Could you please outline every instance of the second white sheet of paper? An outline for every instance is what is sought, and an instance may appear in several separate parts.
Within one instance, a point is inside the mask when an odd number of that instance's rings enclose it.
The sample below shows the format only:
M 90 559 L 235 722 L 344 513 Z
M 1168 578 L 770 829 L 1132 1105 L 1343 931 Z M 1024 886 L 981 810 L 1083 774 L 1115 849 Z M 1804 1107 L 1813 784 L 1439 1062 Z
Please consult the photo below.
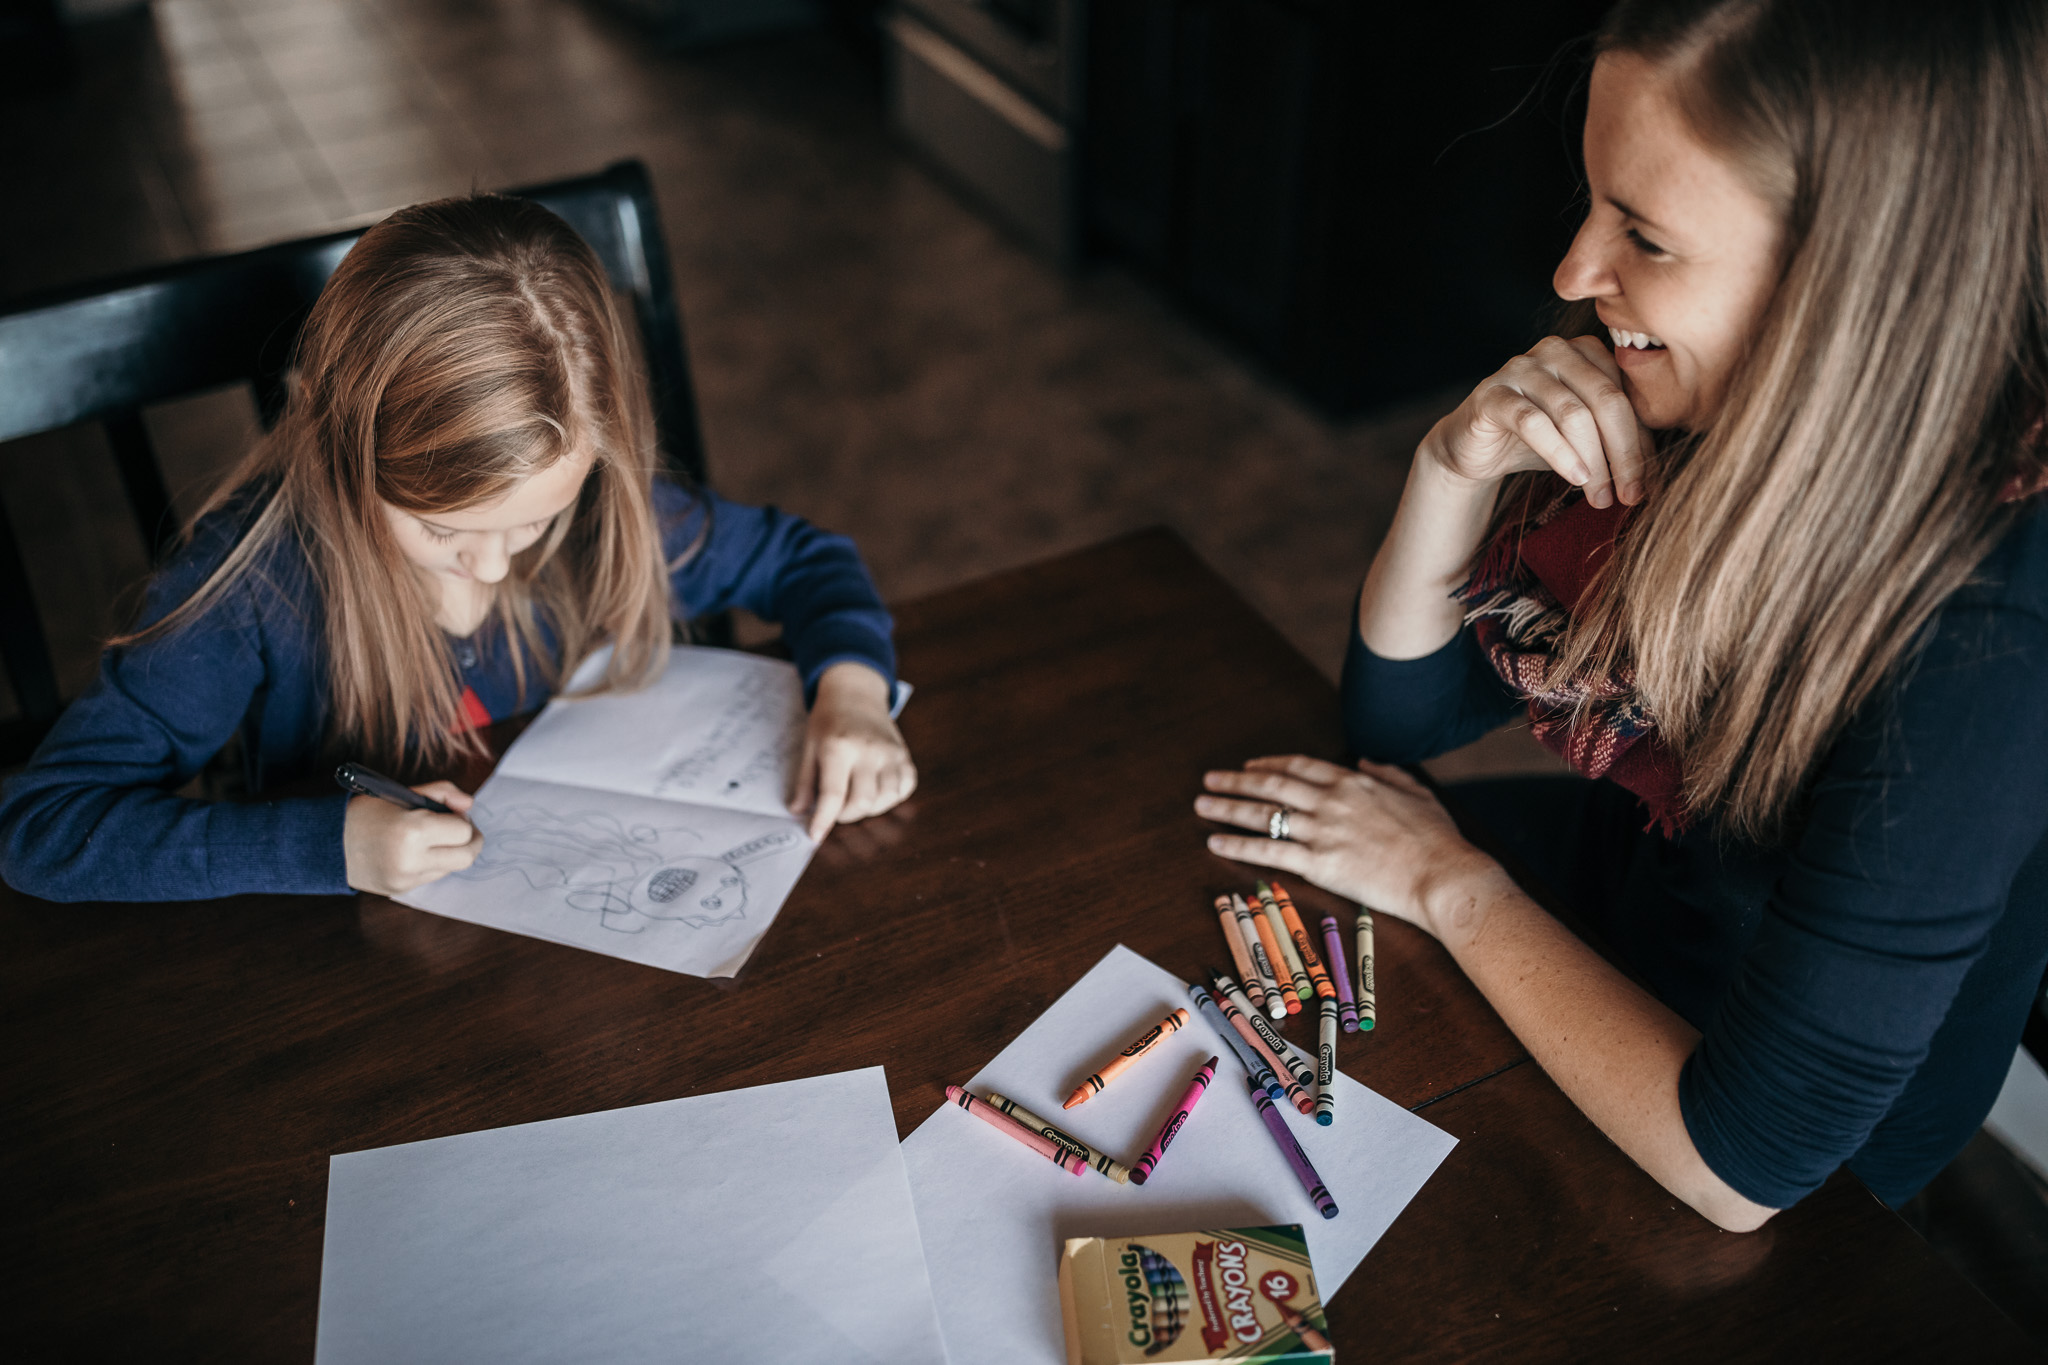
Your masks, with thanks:
M 1090 1170 L 1077 1179 L 963 1112 L 941 1108 L 904 1141 L 903 1149 L 949 1359 L 956 1365 L 1059 1365 L 1064 1355 L 1056 1279 L 1058 1257 L 1066 1238 L 1288 1223 L 1304 1226 L 1320 1292 L 1333 1295 L 1455 1146 L 1455 1138 L 1348 1078 L 1339 1075 L 1334 1125 L 1324 1128 L 1288 1109 L 1287 1122 L 1340 1206 L 1337 1219 L 1319 1218 L 1244 1090 L 1242 1068 L 1193 1008 L 1183 981 L 1119 945 L 967 1084 L 979 1095 L 994 1090 L 1129 1163 L 1142 1153 L 1206 1056 L 1220 1055 L 1216 1080 L 1146 1186 L 1121 1186 Z M 1192 1021 L 1092 1100 L 1062 1115 L 1060 1104 L 1083 1077 L 1158 1019 L 1185 1005 Z M 1347 1035 L 1339 1047 L 1371 1047 L 1370 1036 Z
M 513 1365 L 568 1361 L 608 1365 L 723 1359 L 764 1359 L 821 1365 L 940 1365 L 945 1360 L 883 1071 L 873 1068 L 337 1155 L 331 1161 L 315 1365 Z

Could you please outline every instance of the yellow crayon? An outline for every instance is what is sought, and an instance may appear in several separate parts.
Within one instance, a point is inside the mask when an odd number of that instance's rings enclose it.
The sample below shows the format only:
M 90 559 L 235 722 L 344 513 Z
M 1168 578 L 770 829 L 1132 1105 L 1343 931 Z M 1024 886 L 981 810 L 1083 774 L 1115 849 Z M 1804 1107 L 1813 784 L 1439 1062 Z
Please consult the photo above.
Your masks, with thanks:
M 1373 955 L 1373 921 L 1369 911 L 1361 909 L 1356 921 L 1356 938 L 1358 958 L 1358 994 L 1357 1005 L 1360 1031 L 1375 1028 L 1376 1013 L 1375 973 Z

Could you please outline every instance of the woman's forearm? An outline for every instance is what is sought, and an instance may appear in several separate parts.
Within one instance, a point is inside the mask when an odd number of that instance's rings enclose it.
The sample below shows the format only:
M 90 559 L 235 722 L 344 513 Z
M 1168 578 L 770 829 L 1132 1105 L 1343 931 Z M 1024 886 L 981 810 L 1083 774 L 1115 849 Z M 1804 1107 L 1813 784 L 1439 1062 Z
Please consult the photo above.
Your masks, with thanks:
M 1499 481 L 1474 481 L 1449 472 L 1430 450 L 1433 431 L 1416 454 L 1394 521 L 1371 566 L 1361 596 L 1359 614 L 1360 637 L 1379 657 L 1398 660 L 1425 657 L 1450 641 L 1462 626 L 1462 608 L 1452 597 L 1487 529 Z
M 1724 1229 L 1745 1232 L 1761 1225 L 1775 1211 L 1746 1199 L 1720 1179 L 1701 1158 L 1683 1121 L 1678 1098 L 1678 1074 L 1700 1037 L 1689 1024 L 1614 968 L 1527 896 L 1494 864 L 1479 865 L 1448 879 L 1432 894 L 1431 919 L 1452 955 L 1546 1072 L 1602 1132 L 1666 1189 Z

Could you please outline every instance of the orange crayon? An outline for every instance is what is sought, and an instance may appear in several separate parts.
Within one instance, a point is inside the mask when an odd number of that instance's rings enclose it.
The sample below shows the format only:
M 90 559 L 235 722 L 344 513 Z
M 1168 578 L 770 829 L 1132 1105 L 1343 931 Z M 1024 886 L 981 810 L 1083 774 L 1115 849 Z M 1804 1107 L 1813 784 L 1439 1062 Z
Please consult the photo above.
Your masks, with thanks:
M 1271 884 L 1271 892 L 1277 904 L 1292 941 L 1310 976 L 1314 994 L 1320 997 L 1335 999 L 1337 994 L 1331 975 L 1318 954 L 1289 895 L 1277 881 Z
M 1275 918 L 1254 910 L 1251 917 L 1279 987 L 1275 993 L 1283 1005 L 1285 1014 L 1298 1014 L 1301 1008 L 1299 995 L 1294 986 L 1292 975 L 1274 930 Z M 1277 1020 L 1282 1014 L 1272 1010 L 1269 1002 L 1268 1013 Z
M 1304 1004 L 1314 996 L 1313 984 L 1305 965 L 1295 947 L 1270 886 L 1262 881 L 1256 888 L 1256 896 L 1279 944 L 1292 977 L 1291 987 L 1298 1002 Z
M 1259 981 L 1250 955 L 1241 933 L 1231 897 L 1227 895 L 1218 895 L 1215 901 L 1215 908 L 1232 958 L 1254 1004 L 1263 1009 L 1265 1005 L 1265 992 Z
M 1064 1102 L 1063 1109 L 1073 1108 L 1100 1092 L 1112 1080 L 1153 1048 L 1163 1039 L 1186 1025 L 1190 1017 L 1186 1008 L 1178 1008 L 1124 1049 L 1098 1072 L 1087 1077 Z

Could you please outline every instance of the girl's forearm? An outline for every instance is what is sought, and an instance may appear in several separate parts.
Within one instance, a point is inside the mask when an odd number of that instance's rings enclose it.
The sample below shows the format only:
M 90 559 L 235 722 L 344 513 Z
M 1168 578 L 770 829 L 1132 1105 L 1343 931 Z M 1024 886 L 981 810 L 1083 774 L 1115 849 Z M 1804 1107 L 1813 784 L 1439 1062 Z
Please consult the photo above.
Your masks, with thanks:
M 1452 597 L 1487 529 L 1499 483 L 1474 481 L 1449 472 L 1431 452 L 1432 432 L 1417 451 L 1394 521 L 1373 562 L 1361 595 L 1359 617 L 1360 636 L 1374 653 L 1386 659 L 1415 659 L 1432 653 L 1450 641 L 1462 626 L 1462 608 Z
M 1447 879 L 1432 895 L 1431 921 L 1452 955 L 1546 1072 L 1601 1131 L 1665 1188 L 1726 1231 L 1751 1231 L 1776 1212 L 1739 1195 L 1705 1164 L 1685 1127 L 1678 1099 L 1679 1072 L 1699 1040 L 1697 1030 L 1617 970 L 1522 892 L 1497 865 L 1476 865 Z

